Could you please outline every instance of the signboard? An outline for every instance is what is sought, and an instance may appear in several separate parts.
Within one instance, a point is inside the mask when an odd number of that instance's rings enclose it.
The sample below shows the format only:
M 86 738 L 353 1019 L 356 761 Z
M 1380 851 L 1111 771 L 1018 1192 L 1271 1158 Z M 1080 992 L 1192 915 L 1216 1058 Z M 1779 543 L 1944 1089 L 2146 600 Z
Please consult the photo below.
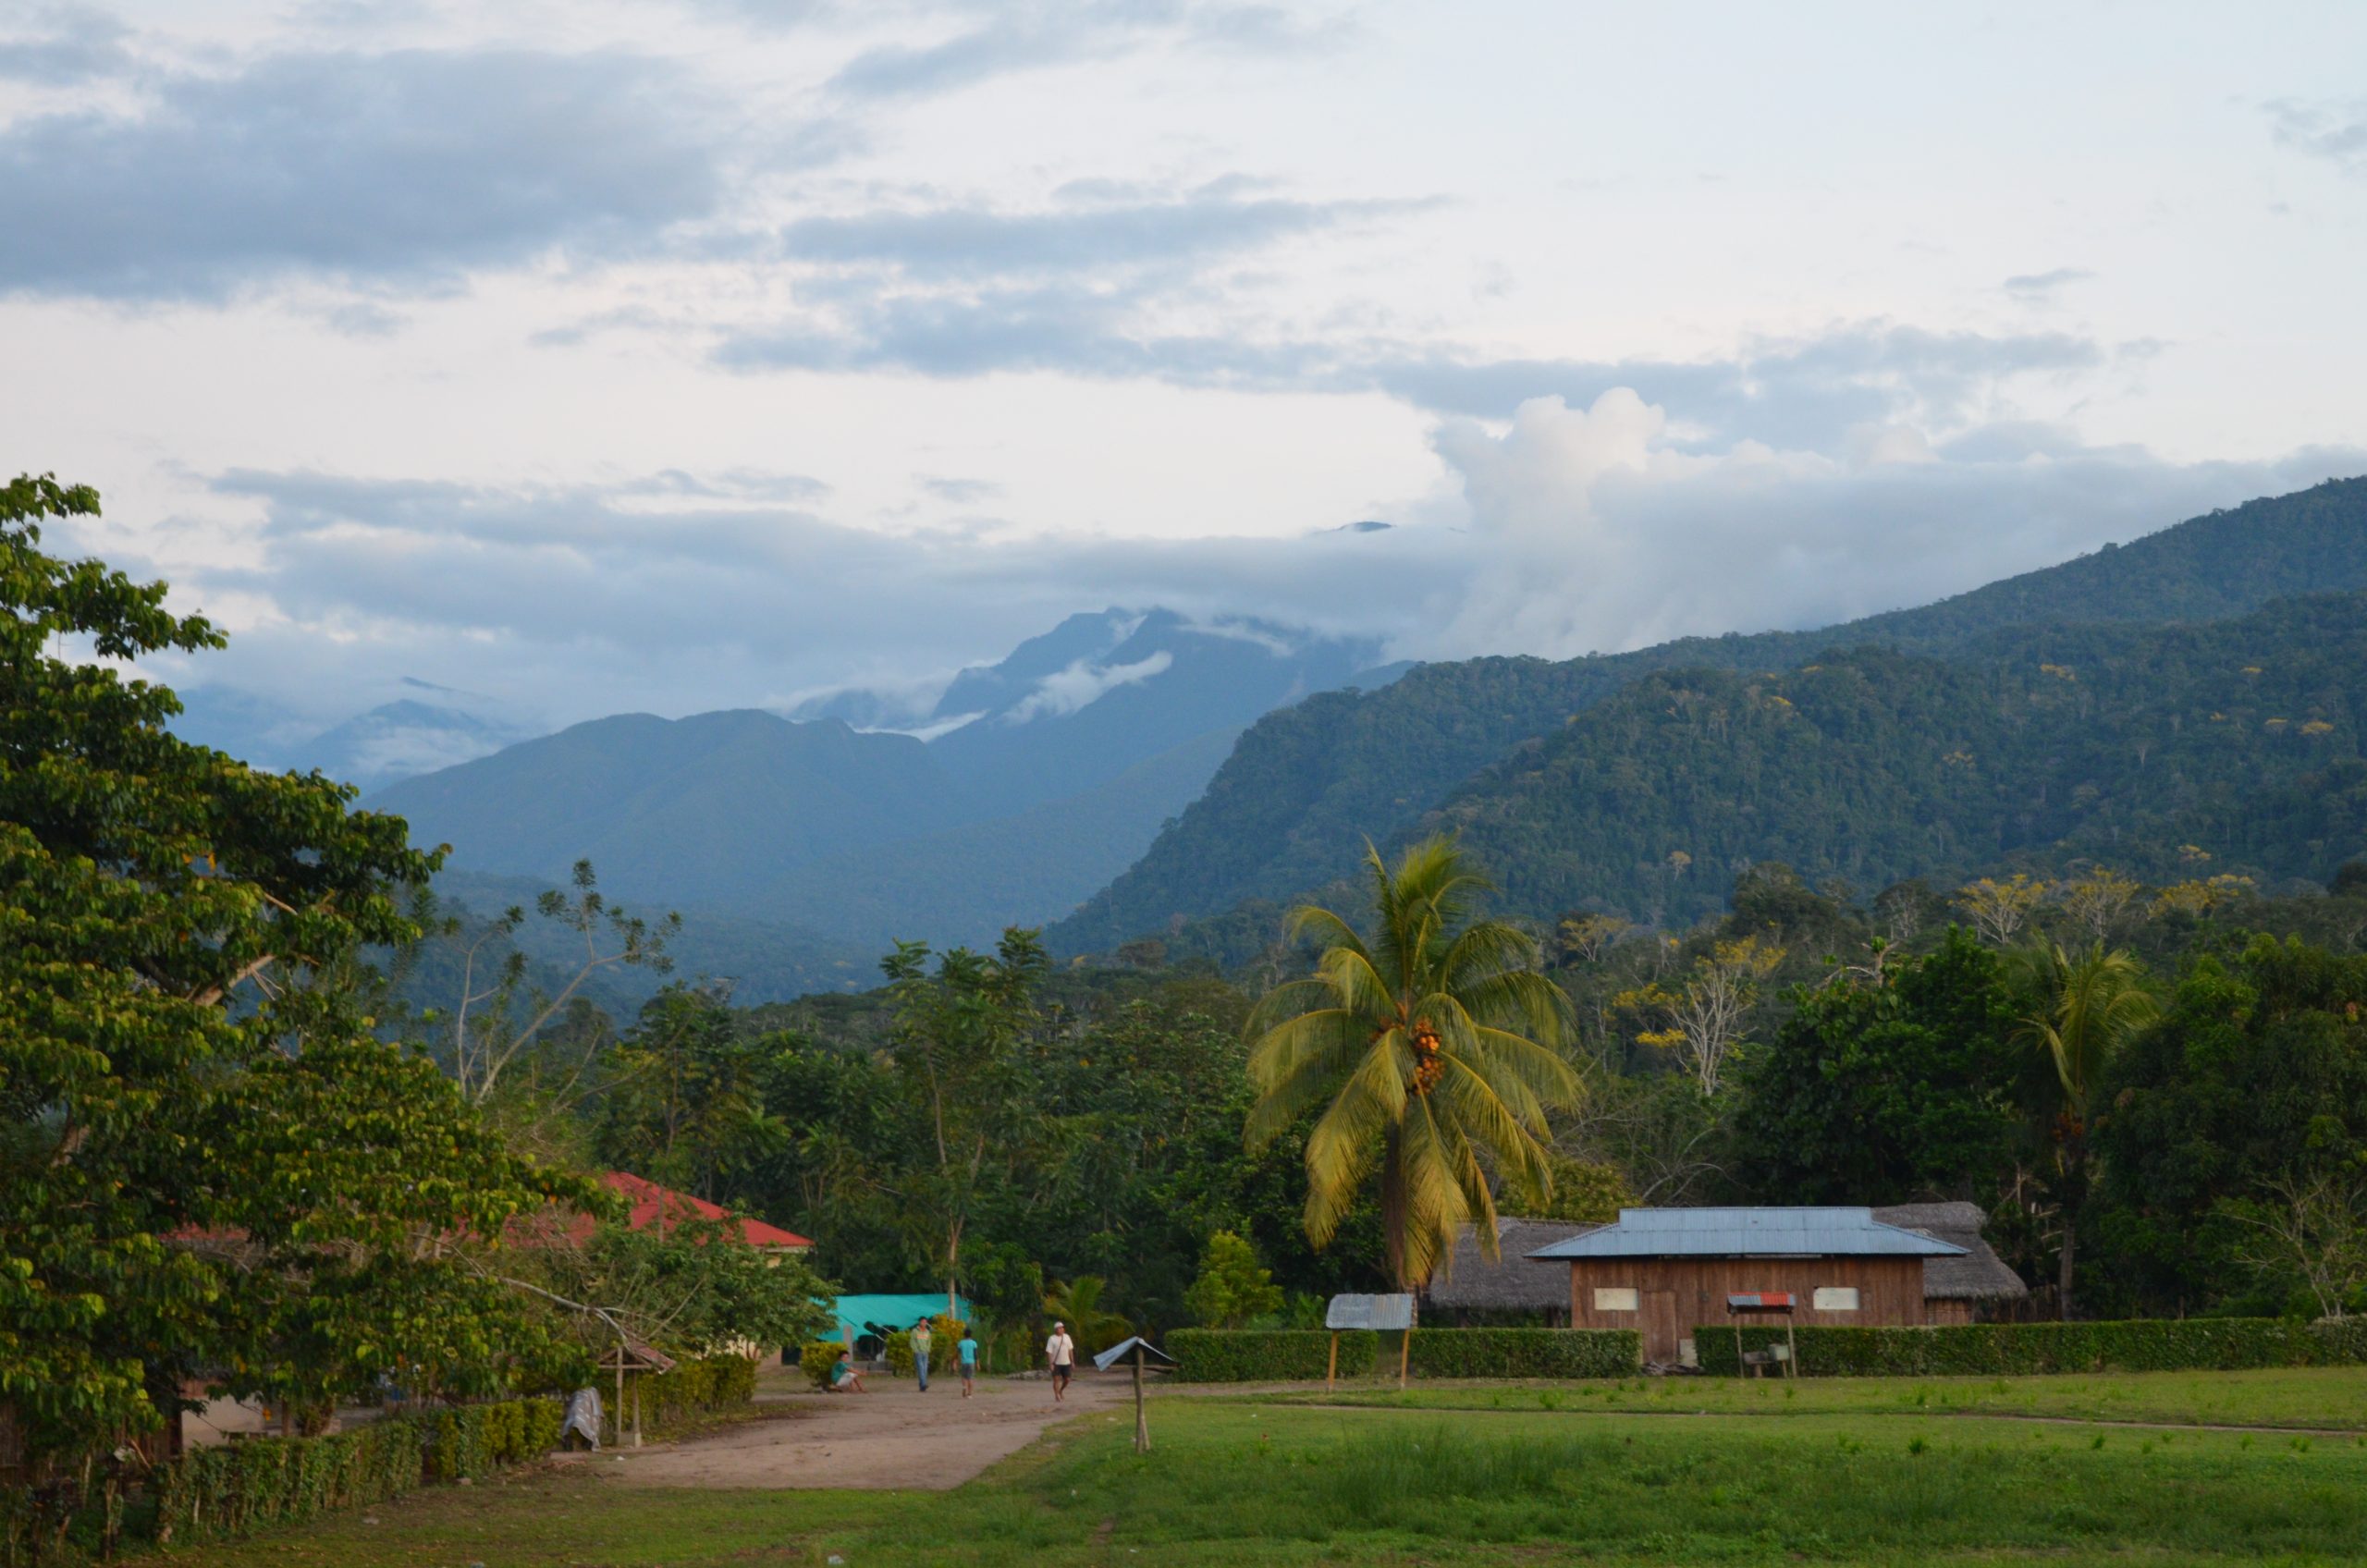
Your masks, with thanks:
M 1342 1294 L 1331 1297 L 1327 1310 L 1326 1328 L 1332 1330 L 1358 1329 L 1382 1331 L 1411 1330 L 1415 1325 L 1415 1297 L 1409 1293 L 1396 1294 Z
M 1730 1311 L 1750 1311 L 1754 1310 L 1788 1312 L 1794 1309 L 1796 1303 L 1794 1293 L 1763 1292 L 1728 1294 L 1727 1303 Z

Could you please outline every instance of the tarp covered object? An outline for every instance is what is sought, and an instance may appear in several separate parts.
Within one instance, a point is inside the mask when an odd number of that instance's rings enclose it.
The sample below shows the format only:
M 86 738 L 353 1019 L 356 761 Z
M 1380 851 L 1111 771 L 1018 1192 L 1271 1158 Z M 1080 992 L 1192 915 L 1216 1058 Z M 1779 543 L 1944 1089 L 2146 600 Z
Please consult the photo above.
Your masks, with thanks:
M 919 1319 L 935 1317 L 945 1313 L 947 1297 L 943 1292 L 854 1294 L 837 1297 L 832 1304 L 836 1316 L 836 1330 L 840 1334 L 851 1328 L 857 1335 L 874 1332 L 874 1324 L 890 1331 L 908 1329 Z M 973 1319 L 974 1305 L 957 1295 L 955 1316 L 963 1322 Z

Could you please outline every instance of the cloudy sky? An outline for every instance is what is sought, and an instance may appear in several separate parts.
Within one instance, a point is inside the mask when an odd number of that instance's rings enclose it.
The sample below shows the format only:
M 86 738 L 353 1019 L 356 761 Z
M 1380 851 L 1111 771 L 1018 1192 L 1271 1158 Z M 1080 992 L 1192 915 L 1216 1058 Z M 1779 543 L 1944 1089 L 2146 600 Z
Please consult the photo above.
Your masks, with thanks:
M 1158 603 L 1381 634 L 1407 656 L 1622 648 L 1684 632 L 1819 623 L 1936 596 L 2250 496 L 2367 470 L 2367 321 L 2356 281 L 2367 234 L 2367 9 L 2355 5 L 1260 4 L 1236 0 L 775 0 L 53 4 L 0 4 L 0 418 L 11 465 L 99 485 L 109 515 L 70 543 L 158 574 L 234 631 L 233 650 L 176 678 L 240 687 L 329 719 L 398 694 L 406 677 L 472 692 L 524 723 L 793 701 L 841 682 L 926 682 L 1083 608 Z

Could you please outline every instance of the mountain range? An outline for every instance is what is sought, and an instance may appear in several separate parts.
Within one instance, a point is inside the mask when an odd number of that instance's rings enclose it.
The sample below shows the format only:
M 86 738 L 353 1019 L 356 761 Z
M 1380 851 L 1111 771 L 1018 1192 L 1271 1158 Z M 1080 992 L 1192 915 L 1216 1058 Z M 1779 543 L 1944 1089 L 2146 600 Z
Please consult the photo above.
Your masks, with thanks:
M 2272 791 L 2334 789 L 2322 768 L 2358 755 L 2347 714 L 2367 669 L 2317 656 L 2311 637 L 2346 648 L 2356 601 L 2278 603 L 2295 594 L 2367 589 L 2367 480 L 2351 479 L 2192 520 L 2136 541 L 1932 604 L 1823 630 L 1685 640 L 1630 653 L 1563 661 L 1502 658 L 1425 665 L 1380 692 L 1325 694 L 1269 716 L 1245 732 L 1206 790 L 1125 874 L 1047 933 L 1057 951 L 1088 953 L 1147 936 L 1184 937 L 1184 948 L 1237 961 L 1273 938 L 1272 905 L 1320 891 L 1342 895 L 1367 838 L 1385 847 L 1441 827 L 1455 828 L 1505 888 L 1507 912 L 1539 921 L 1589 903 L 1640 918 L 1686 919 L 1721 902 L 1738 862 L 1788 857 L 1803 871 L 1859 881 L 1968 872 L 2054 846 L 2151 868 L 2216 820 L 2263 870 L 2323 876 L 2322 861 L 2367 849 L 2335 812 L 2302 827 L 2280 806 L 2247 825 L 2227 802 L 2240 780 L 2201 765 L 2239 732 L 2270 748 L 2245 759 Z M 2092 755 L 2039 719 L 2068 702 L 2120 739 L 2120 752 Z M 2177 651 L 2209 628 L 2258 655 L 2207 670 Z M 1903 816 L 1925 818 L 1924 831 L 1884 841 L 1876 829 Z M 1970 775 L 1934 774 L 1924 763 L 1964 753 Z M 1680 887 L 1664 871 L 1678 852 L 1694 870 Z M 2172 806 L 2156 786 L 2165 777 L 2190 793 Z M 2250 700 L 2224 685 L 2250 667 Z M 1974 800 L 1968 778 L 2009 793 Z M 2070 795 L 2100 815 L 2064 818 Z M 2020 716 L 2004 729 L 1986 717 L 1991 706 Z M 2033 796 L 2012 796 L 2009 776 L 2030 783 Z M 2307 691 L 2275 685 L 2308 670 Z
M 1241 729 L 1271 709 L 1350 682 L 1382 685 L 1403 669 L 1379 666 L 1376 645 L 1252 621 L 1199 622 L 1163 609 L 1074 616 L 996 664 L 963 671 L 903 729 L 859 728 L 849 719 L 889 717 L 894 703 L 878 693 L 843 692 L 787 716 L 753 709 L 669 718 L 633 714 L 593 720 L 374 791 L 365 804 L 404 815 L 420 844 L 450 843 L 452 875 L 562 884 L 575 861 L 590 858 L 607 892 L 640 907 L 678 907 L 712 930 L 717 918 L 768 921 L 781 956 L 774 965 L 732 968 L 750 1000 L 793 994 L 817 973 L 871 974 L 873 961 L 896 938 L 987 943 L 1007 924 L 1038 925 L 1069 910 L 1127 866 L 1222 764 Z

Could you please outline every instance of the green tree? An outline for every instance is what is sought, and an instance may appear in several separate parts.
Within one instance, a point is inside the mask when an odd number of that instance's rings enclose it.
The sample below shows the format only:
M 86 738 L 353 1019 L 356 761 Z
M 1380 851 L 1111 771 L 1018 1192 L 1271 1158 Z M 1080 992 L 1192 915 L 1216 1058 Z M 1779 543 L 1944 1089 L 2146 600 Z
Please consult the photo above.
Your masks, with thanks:
M 450 1385 L 501 1378 L 532 1331 L 463 1256 L 460 1238 L 497 1236 L 510 1217 L 586 1191 L 510 1157 L 426 1061 L 373 1038 L 374 990 L 357 955 L 414 936 L 396 894 L 434 870 L 398 818 L 350 810 L 353 790 L 319 776 L 269 776 L 173 736 L 174 694 L 127 671 L 134 660 L 222 646 L 212 624 L 166 608 L 166 587 L 41 550 L 42 521 L 96 515 L 95 492 L 23 477 L 0 489 L 0 1387 L 37 1470 L 104 1447 L 178 1409 L 183 1378 L 228 1369 L 224 1385 L 324 1400 L 404 1363 Z
M 1049 965 L 1036 932 L 1012 927 L 990 957 L 957 948 L 943 954 L 932 974 L 926 944 L 903 941 L 882 964 L 895 1014 L 892 1058 L 897 1073 L 925 1123 L 926 1143 L 913 1165 L 891 1180 L 891 1191 L 908 1222 L 926 1231 L 936 1272 L 945 1280 L 949 1311 L 955 1311 L 963 1237 L 992 1175 L 1021 1153 L 1020 1129 L 1029 1112 L 1017 1047 L 1036 1019 L 1035 993 Z
M 1219 1231 L 1210 1236 L 1197 1277 L 1186 1294 L 1186 1304 L 1198 1325 L 1213 1328 L 1240 1328 L 1251 1319 L 1281 1309 L 1284 1296 L 1246 1241 L 1229 1231 Z
M 2058 944 L 2023 955 L 2024 988 L 2036 1005 L 2015 1027 L 2014 1039 L 2039 1051 L 2053 1070 L 2047 1082 L 2062 1234 L 2058 1260 L 2058 1310 L 2067 1320 L 2073 1316 L 2079 1216 L 2087 1197 L 2090 1130 L 2096 1089 L 2116 1056 L 2159 1015 L 2142 964 L 2126 949 L 2106 950 L 2099 941 L 2074 957 Z
M 1065 1324 L 1082 1354 L 1091 1354 L 1127 1337 L 1133 1330 L 1131 1320 L 1105 1305 L 1106 1281 L 1098 1276 L 1080 1275 L 1072 1280 L 1051 1283 L 1042 1299 L 1041 1309 L 1047 1317 Z
M 1880 976 L 1847 974 L 1792 992 L 1793 1010 L 1767 1047 L 1744 1067 L 1736 1134 L 1746 1186 L 1772 1201 L 1837 1204 L 1895 1203 L 1934 1194 L 1966 1196 L 2002 1175 L 2011 1162 L 2016 1126 L 2011 1097 L 2017 1072 L 2007 1041 L 2012 1014 L 2001 962 L 1961 927 L 1953 927 L 1937 949 L 1923 958 L 1883 963 Z
M 2310 1194 L 2327 1183 L 2336 1197 L 2367 1169 L 2367 958 L 2260 935 L 2233 956 L 2201 955 L 2183 974 L 2156 1026 L 2143 1032 L 2104 1072 L 2092 1133 L 2097 1170 L 2091 1224 L 2103 1263 L 2091 1286 L 2116 1311 L 2169 1314 L 2228 1309 L 2275 1312 L 2309 1281 L 2300 1268 L 2269 1269 L 2258 1224 L 2272 1205 L 2288 1209 L 2303 1230 L 2325 1230 L 2327 1216 L 2307 1214 Z
M 1305 1230 L 1318 1247 L 1334 1234 L 1378 1160 L 1389 1272 L 1402 1290 L 1420 1286 L 1450 1254 L 1460 1227 L 1471 1221 L 1491 1256 L 1496 1230 L 1490 1167 L 1526 1192 L 1551 1193 L 1544 1146 L 1547 1108 L 1575 1099 L 1578 1080 L 1560 1050 L 1569 1003 L 1560 988 L 1537 972 L 1537 944 L 1515 926 L 1469 918 L 1472 900 L 1485 888 L 1449 839 L 1434 838 L 1408 848 L 1393 870 L 1367 846 L 1377 922 L 1370 944 L 1343 917 L 1314 905 L 1292 912 L 1291 937 L 1324 943 L 1314 976 L 1276 986 L 1252 1014 L 1249 1072 L 1257 1094 L 1245 1133 L 1253 1150 L 1282 1135 L 1304 1113 L 1321 1108 L 1307 1138 Z

